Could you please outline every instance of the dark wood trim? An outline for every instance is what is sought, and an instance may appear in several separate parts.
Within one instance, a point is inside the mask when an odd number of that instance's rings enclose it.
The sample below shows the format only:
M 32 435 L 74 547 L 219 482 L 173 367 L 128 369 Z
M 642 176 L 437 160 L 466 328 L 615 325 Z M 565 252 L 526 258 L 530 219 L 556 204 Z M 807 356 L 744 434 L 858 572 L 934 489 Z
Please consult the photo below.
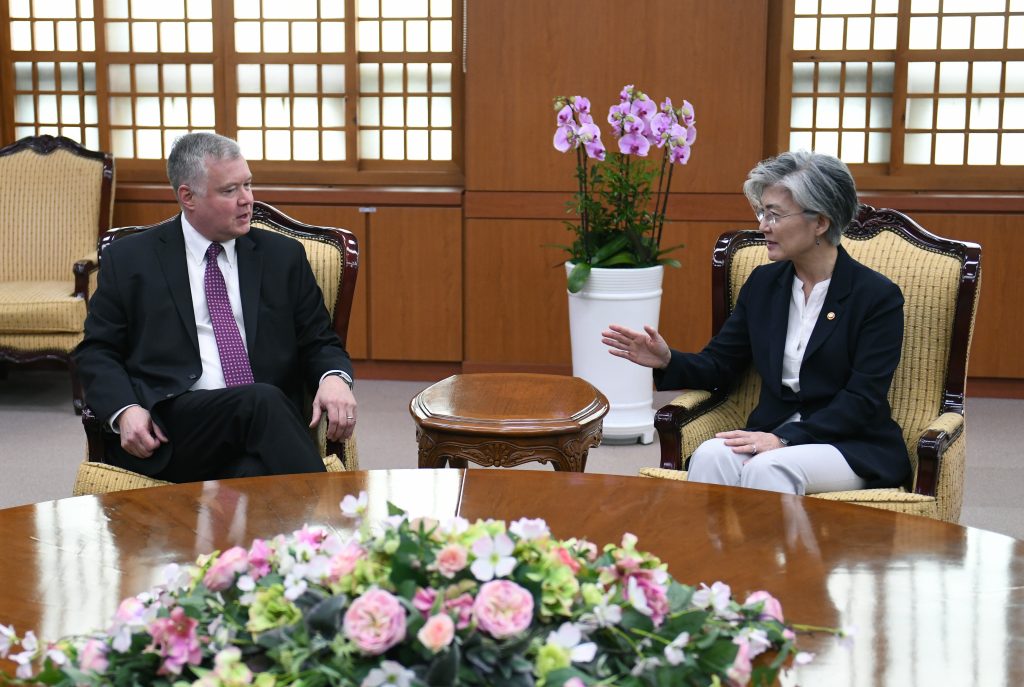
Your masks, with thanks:
M 972 398 L 991 398 L 1024 399 L 1024 379 L 993 378 L 985 377 L 968 377 L 967 388 Z
M 464 373 L 533 373 L 537 374 L 572 375 L 572 364 L 541 364 L 501 363 L 478 361 L 463 361 L 462 368 Z
M 463 190 L 457 187 L 350 186 L 344 187 L 312 186 L 271 186 L 257 185 L 255 192 L 260 201 L 280 205 L 354 205 L 377 206 L 430 206 L 457 207 L 462 204 Z M 118 201 L 123 202 L 177 202 L 168 184 L 124 183 L 118 186 Z
M 455 374 L 463 373 L 463 364 L 456 362 L 429 362 L 354 360 L 353 364 L 356 380 L 355 392 L 358 399 L 359 389 L 359 380 L 364 379 L 435 382 Z

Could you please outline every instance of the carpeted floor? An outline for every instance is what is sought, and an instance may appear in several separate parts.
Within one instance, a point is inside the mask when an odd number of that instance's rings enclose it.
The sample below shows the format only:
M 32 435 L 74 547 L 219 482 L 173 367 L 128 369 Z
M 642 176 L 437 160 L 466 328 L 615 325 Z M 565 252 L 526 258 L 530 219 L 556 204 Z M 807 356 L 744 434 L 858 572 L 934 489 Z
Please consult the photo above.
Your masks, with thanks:
M 4 466 L 0 483 L 0 508 L 70 496 L 77 468 L 85 453 L 85 442 L 79 417 L 73 414 L 67 373 L 11 371 L 6 379 L 0 381 L 0 465 Z M 992 530 L 1024 540 L 1024 471 L 1016 462 L 1022 458 L 1019 442 L 1014 438 L 1024 416 L 1024 400 L 969 398 L 967 413 L 969 432 L 968 456 L 962 524 Z M 410 382 L 359 380 L 356 397 L 360 405 L 357 441 L 362 469 L 408 468 L 416 466 L 415 427 L 408 410 L 409 400 L 430 382 Z M 658 444 L 648 445 L 605 445 L 591 451 L 587 472 L 633 475 L 642 467 L 658 465 Z M 671 393 L 656 394 L 655 405 L 661 405 L 673 397 Z M 521 469 L 546 469 L 550 467 L 532 464 Z

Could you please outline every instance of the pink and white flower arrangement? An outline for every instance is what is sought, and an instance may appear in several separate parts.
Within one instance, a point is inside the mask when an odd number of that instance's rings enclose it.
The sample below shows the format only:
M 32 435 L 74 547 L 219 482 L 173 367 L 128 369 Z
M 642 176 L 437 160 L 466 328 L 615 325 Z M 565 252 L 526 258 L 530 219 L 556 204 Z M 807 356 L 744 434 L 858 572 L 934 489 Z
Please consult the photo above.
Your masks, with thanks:
M 659 104 L 633 85 L 626 85 L 619 94 L 619 102 L 609 108 L 607 120 L 617 141 L 617 152 L 607 151 L 591 109 L 591 101 L 582 95 L 555 97 L 556 127 L 553 143 L 558 152 L 576 151 L 578 191 L 567 205 L 568 211 L 579 216 L 579 224 L 568 223 L 577 236 L 572 246 L 564 246 L 574 264 L 568 283 L 569 291 L 575 293 L 581 289 L 593 268 L 624 268 L 663 265 L 679 266 L 679 261 L 664 256 L 681 246 L 664 249 L 660 247 L 674 167 L 688 163 L 697 135 L 694 108 L 686 99 L 676 108 L 668 97 Z M 650 155 L 657 150 L 662 151 L 660 164 L 650 163 Z
M 657 557 L 636 548 L 637 538 L 627 533 L 620 543 L 599 548 L 584 540 L 555 538 L 542 520 L 522 519 L 517 522 L 409 519 L 396 509 L 385 521 L 369 522 L 366 494 L 344 500 L 343 513 L 357 522 L 353 532 L 313 526 L 200 558 L 193 566 L 168 566 L 161 585 L 122 602 L 108 630 L 48 643 L 0 623 L 0 656 L 16 666 L 14 679 L 0 674 L 0 682 L 62 686 L 142 684 L 170 687 L 284 687 L 292 685 L 543 687 L 605 685 L 636 687 L 670 684 L 771 684 L 785 666 L 813 658 L 796 650 L 796 632 L 827 629 L 784 625 L 780 602 L 765 591 L 754 591 L 739 604 L 723 582 L 691 588 L 674 580 Z

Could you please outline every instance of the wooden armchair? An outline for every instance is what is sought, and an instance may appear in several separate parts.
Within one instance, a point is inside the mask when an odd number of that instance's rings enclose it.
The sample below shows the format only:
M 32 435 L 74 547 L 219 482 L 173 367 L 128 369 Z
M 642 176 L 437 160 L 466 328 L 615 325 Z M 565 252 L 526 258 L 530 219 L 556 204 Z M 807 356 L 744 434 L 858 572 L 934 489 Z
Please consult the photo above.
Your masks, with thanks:
M 358 268 L 358 244 L 355 235 L 344 229 L 306 225 L 289 217 L 267 204 L 256 201 L 253 206 L 252 227 L 277 232 L 298 240 L 303 246 L 332 318 L 335 330 L 344 345 L 346 340 Z M 73 495 L 92 494 L 161 485 L 168 483 L 104 463 L 106 444 L 104 424 L 106 418 L 96 418 L 89 408 L 84 407 L 83 422 L 87 438 L 87 458 L 80 466 Z M 358 456 L 354 437 L 340 443 L 326 440 L 326 423 L 321 422 L 317 434 L 317 442 L 329 471 L 358 470 Z M 124 227 L 107 232 L 99 239 L 99 251 L 101 263 L 103 250 L 110 242 L 129 235 L 145 231 L 155 225 L 139 227 Z
M 48 136 L 27 137 L 0 149 L 0 377 L 9 365 L 40 367 L 73 367 L 70 353 L 82 339 L 88 297 L 94 285 L 97 266 L 96 241 L 99 234 L 110 228 L 114 193 L 114 160 L 110 154 L 88 150 L 69 138 Z M 72 393 L 76 413 L 82 410 L 82 391 L 72 370 Z
M 966 438 L 964 395 L 969 350 L 980 287 L 980 245 L 936 237 L 898 211 L 862 206 L 857 219 L 843 237 L 843 245 L 854 259 L 886 275 L 901 287 L 905 300 L 905 334 L 901 359 L 889 395 L 894 418 L 902 428 L 913 471 L 910 481 L 899 488 L 822 493 L 813 496 L 957 522 L 962 504 Z M 741 427 L 758 399 L 760 380 L 752 369 L 735 389 L 721 389 L 714 392 L 687 391 L 657 412 L 655 423 L 661 443 L 661 467 L 641 469 L 642 476 L 685 479 L 684 465 L 698 445 L 720 431 Z M 764 236 L 755 230 L 723 234 L 713 251 L 713 329 L 718 332 L 731 310 L 743 283 L 755 267 L 767 262 Z

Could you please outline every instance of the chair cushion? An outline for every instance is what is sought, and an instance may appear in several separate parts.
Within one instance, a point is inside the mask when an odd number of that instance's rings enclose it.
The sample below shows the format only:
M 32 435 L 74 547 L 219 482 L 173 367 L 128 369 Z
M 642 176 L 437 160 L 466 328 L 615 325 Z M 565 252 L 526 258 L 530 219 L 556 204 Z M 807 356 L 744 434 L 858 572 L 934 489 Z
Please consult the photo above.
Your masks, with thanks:
M 72 283 L 57 281 L 15 281 L 0 283 L 0 332 L 24 334 L 69 333 L 82 333 L 86 314 L 85 300 L 71 295 L 74 289 Z
M 885 489 L 871 489 L 821 493 L 808 496 L 813 498 L 854 504 L 933 518 L 939 518 L 936 498 L 914 493 L 910 493 L 901 488 L 887 488 Z M 641 477 L 686 481 L 688 472 L 658 468 L 643 468 L 638 472 Z
M 119 491 L 168 485 L 173 483 L 149 477 L 118 467 L 103 463 L 85 460 L 80 464 L 73 491 L 74 496 L 91 494 L 96 495 Z M 345 472 L 345 467 L 337 456 L 333 454 L 324 458 L 324 462 L 327 472 Z

